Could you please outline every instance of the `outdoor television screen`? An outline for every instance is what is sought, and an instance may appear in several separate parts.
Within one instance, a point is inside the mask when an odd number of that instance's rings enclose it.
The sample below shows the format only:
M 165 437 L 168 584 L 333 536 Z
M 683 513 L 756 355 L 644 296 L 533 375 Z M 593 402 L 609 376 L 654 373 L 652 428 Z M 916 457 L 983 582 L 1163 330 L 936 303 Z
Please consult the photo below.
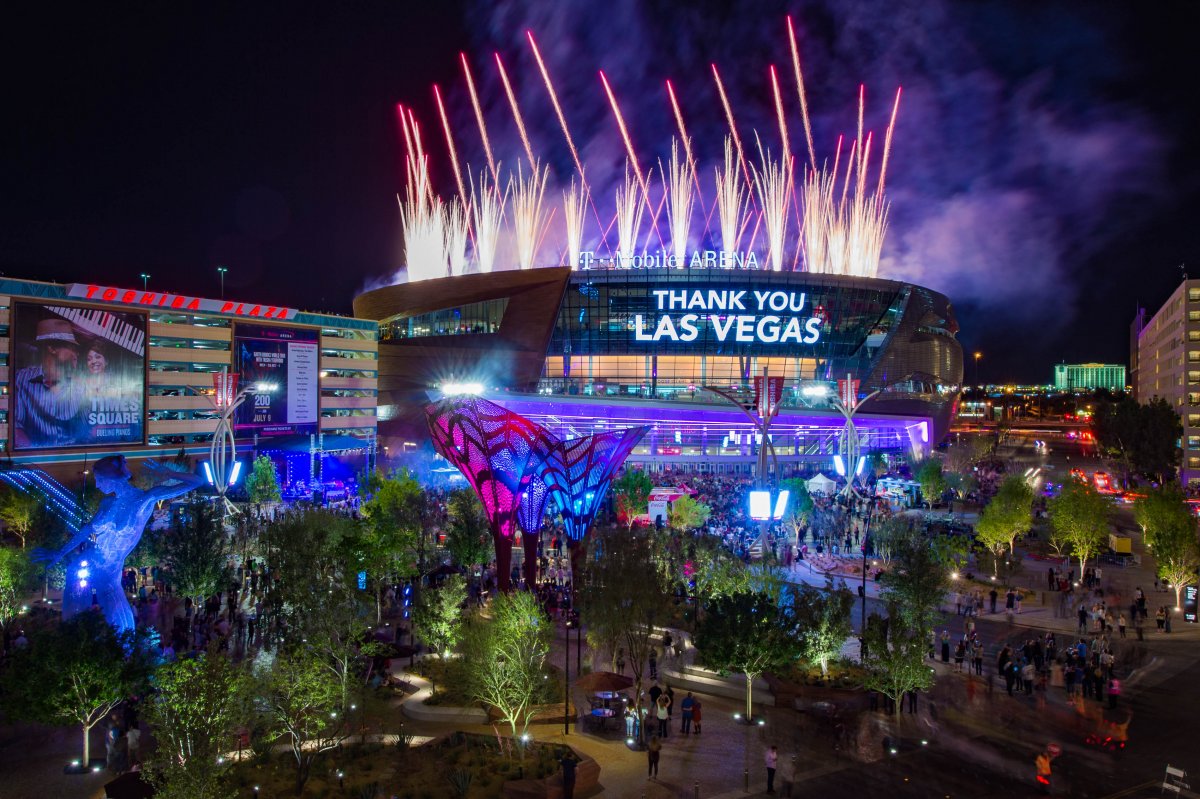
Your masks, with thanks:
M 42 304 L 17 304 L 12 327 L 11 431 L 12 447 L 16 450 L 137 444 L 145 443 L 145 314 Z
M 242 325 L 235 328 L 236 367 L 240 375 L 240 385 L 251 388 L 251 392 L 235 414 L 234 433 L 267 436 L 316 433 L 319 414 L 319 347 L 318 332 L 314 329 Z

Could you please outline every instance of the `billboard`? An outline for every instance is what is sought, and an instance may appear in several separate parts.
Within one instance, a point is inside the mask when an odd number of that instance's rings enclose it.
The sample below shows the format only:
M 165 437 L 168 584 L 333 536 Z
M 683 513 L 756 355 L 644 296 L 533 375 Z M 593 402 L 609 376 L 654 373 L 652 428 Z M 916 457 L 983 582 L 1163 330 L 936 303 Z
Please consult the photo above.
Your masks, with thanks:
M 319 415 L 319 339 L 317 330 L 285 327 L 240 325 L 234 331 L 237 369 L 241 376 L 241 384 L 252 391 L 235 414 L 234 433 L 267 436 L 316 433 Z
M 143 444 L 145 433 L 145 318 L 144 314 L 42 304 L 18 303 L 11 328 L 12 358 L 10 433 L 13 449 L 23 450 L 68 447 Z

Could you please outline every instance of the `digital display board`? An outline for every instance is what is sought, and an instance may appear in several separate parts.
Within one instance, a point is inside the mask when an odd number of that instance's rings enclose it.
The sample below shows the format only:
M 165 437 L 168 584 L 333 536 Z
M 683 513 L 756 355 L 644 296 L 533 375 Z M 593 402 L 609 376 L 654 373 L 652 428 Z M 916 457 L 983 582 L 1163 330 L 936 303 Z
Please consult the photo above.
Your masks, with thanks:
M 234 331 L 237 366 L 242 386 L 250 388 L 250 393 L 235 413 L 235 433 L 268 436 L 316 433 L 319 416 L 319 338 L 317 330 L 285 327 L 240 325 Z
M 1185 621 L 1189 623 L 1197 623 L 1198 605 L 1198 586 L 1195 584 L 1185 585 L 1183 592 L 1183 609 Z
M 47 304 L 18 303 L 11 328 L 13 378 L 9 382 L 12 399 L 10 419 L 12 446 L 16 450 L 137 444 L 145 443 L 145 315 Z

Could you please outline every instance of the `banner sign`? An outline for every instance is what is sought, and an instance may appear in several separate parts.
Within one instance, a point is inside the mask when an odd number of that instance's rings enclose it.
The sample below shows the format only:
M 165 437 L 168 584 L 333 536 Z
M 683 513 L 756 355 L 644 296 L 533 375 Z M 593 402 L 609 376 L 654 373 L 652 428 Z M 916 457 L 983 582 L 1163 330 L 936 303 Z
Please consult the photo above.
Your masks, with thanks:
M 68 284 L 67 293 L 68 297 L 153 308 L 160 308 L 222 314 L 266 319 L 289 320 L 295 317 L 297 311 L 291 308 L 233 301 L 201 298 L 160 292 L 143 291 L 90 284 Z
M 820 339 L 825 319 L 813 312 L 804 291 L 737 289 L 664 289 L 650 289 L 656 314 L 634 314 L 632 322 L 635 342 L 674 342 L 687 343 L 710 338 L 719 343 L 758 344 L 814 344 Z
M 319 415 L 319 342 L 317 330 L 279 327 L 239 325 L 234 330 L 237 368 L 244 386 L 251 387 L 251 392 L 235 414 L 235 432 L 265 436 L 316 433 Z
M 145 433 L 145 314 L 23 303 L 18 303 L 11 330 L 13 376 L 9 384 L 12 398 L 10 418 L 12 448 L 17 449 L 143 444 Z

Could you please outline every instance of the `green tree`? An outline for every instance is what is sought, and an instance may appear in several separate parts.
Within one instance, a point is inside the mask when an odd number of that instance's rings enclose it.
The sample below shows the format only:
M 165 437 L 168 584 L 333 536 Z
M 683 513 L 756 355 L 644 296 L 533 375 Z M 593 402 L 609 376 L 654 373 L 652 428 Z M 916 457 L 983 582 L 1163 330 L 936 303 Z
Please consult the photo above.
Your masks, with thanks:
M 1015 540 L 1030 530 L 1031 510 L 1034 494 L 1032 489 L 1022 475 L 1014 474 L 1005 478 L 996 494 L 982 512 L 975 530 L 977 539 L 991 550 L 999 558 L 1006 545 L 1011 556 L 1015 556 Z
M 341 706 L 338 684 L 318 654 L 305 647 L 293 647 L 279 654 L 271 668 L 265 669 L 258 674 L 257 699 L 264 712 L 266 721 L 276 740 L 283 740 L 289 745 L 296 770 L 296 796 L 302 795 L 313 764 L 320 754 L 339 746 L 341 738 L 335 733 L 343 726 L 338 714 Z
M 1058 496 L 1048 500 L 1050 523 L 1056 537 L 1071 548 L 1079 561 L 1081 575 L 1084 571 L 1088 559 L 1099 553 L 1108 542 L 1108 525 L 1109 503 L 1091 484 L 1072 480 L 1067 482 Z
M 27 552 L 0 545 L 0 628 L 7 631 L 12 621 L 16 619 L 21 612 L 29 585 L 34 575 L 34 569 Z
M 1175 528 L 1194 530 L 1196 522 L 1179 487 L 1173 483 L 1169 483 L 1161 488 L 1150 489 L 1135 501 L 1133 511 L 1135 521 L 1142 529 L 1146 546 L 1153 552 L 1157 537 Z
M 131 632 L 117 633 L 99 613 L 83 613 L 52 628 L 34 634 L 30 646 L 17 652 L 5 676 L 4 706 L 13 716 L 54 724 L 78 724 L 82 734 L 82 765 L 90 762 L 90 730 L 128 697 L 140 693 L 146 688 L 152 668 L 144 639 Z
M 249 681 L 247 675 L 224 655 L 214 649 L 198 657 L 162 666 L 155 675 L 156 691 L 145 705 L 146 716 L 153 728 L 157 746 L 145 762 L 147 776 L 161 799 L 227 799 L 237 794 L 229 779 L 230 763 L 221 756 L 230 749 L 236 727 L 249 719 Z
M 787 490 L 789 494 L 788 501 L 783 521 L 792 528 L 793 537 L 799 540 L 803 526 L 808 520 L 814 508 L 814 503 L 808 490 L 806 481 L 798 477 L 784 479 L 779 487 L 783 490 Z
M 649 498 L 653 487 L 652 479 L 642 470 L 626 466 L 621 476 L 612 483 L 611 489 L 616 505 L 618 520 L 631 531 L 637 517 L 647 511 Z
M 460 575 L 452 575 L 445 580 L 441 587 L 423 592 L 413 613 L 413 624 L 418 634 L 435 651 L 447 657 L 458 642 L 461 635 L 463 607 L 467 599 L 466 583 Z
M 907 629 L 915 631 L 922 643 L 933 628 L 949 586 L 949 576 L 957 550 L 955 543 L 942 536 L 930 537 L 920 530 L 899 530 L 891 543 L 891 568 L 882 575 L 883 599 L 897 607 Z
M 467 688 L 474 699 L 497 710 L 503 720 L 509 724 L 514 737 L 524 733 L 538 706 L 551 698 L 546 665 L 552 634 L 551 624 L 533 595 L 526 591 L 498 595 L 490 604 L 487 615 L 479 614 L 464 628 L 463 645 Z
M 935 458 L 928 458 L 919 465 L 915 473 L 916 480 L 920 485 L 923 497 L 932 509 L 934 503 L 940 499 L 947 489 L 947 482 L 944 475 L 941 461 Z
M 355 547 L 360 569 L 366 571 L 375 595 L 376 624 L 382 621 L 382 597 L 393 576 L 406 577 L 418 574 L 420 569 L 419 559 L 426 501 L 424 490 L 416 479 L 407 471 L 400 471 L 387 476 L 376 473 L 365 480 L 369 497 L 362 507 L 365 525 Z
M 927 634 L 909 624 L 904 613 L 890 605 L 887 620 L 873 615 L 868 621 L 864 637 L 864 664 L 866 671 L 864 687 L 877 691 L 890 699 L 894 710 L 900 707 L 906 692 L 928 690 L 934 682 L 933 670 L 925 661 Z
M 33 528 L 37 516 L 40 503 L 37 497 L 22 491 L 7 487 L 0 494 L 0 517 L 9 531 L 19 538 L 22 550 L 26 547 L 28 535 Z
M 204 500 L 193 500 L 171 528 L 158 538 L 157 553 L 163 565 L 169 570 L 178 593 L 193 598 L 199 605 L 205 598 L 218 592 L 224 578 L 229 550 L 229 542 L 222 522 L 218 519 L 212 504 Z
M 671 504 L 668 523 L 672 529 L 683 532 L 694 530 L 703 526 L 707 521 L 711 513 L 711 509 L 703 503 L 699 502 L 688 495 L 682 495 Z
M 802 653 L 805 660 L 820 667 L 823 676 L 828 677 L 828 663 L 840 656 L 844 644 L 853 632 L 851 617 L 854 601 L 854 595 L 845 588 L 835 590 L 831 578 L 823 591 L 808 585 L 799 586 L 793 595 L 794 611 L 801 630 Z
M 255 458 L 250 472 L 245 479 L 245 489 L 250 503 L 261 504 L 281 501 L 281 494 L 276 469 L 270 457 L 261 455 Z
M 1181 603 L 1181 593 L 1185 584 L 1195 581 L 1197 571 L 1200 567 L 1200 545 L 1197 541 L 1196 530 L 1194 524 L 1189 529 L 1181 526 L 1171 528 L 1158 537 L 1155 544 L 1154 554 L 1158 575 L 1172 587 L 1175 593 L 1177 608 Z
M 1179 488 L 1172 483 L 1160 489 L 1150 491 L 1136 502 L 1134 510 L 1135 519 L 1144 532 L 1144 540 L 1155 558 L 1157 574 L 1175 589 L 1177 607 L 1180 603 L 1183 586 L 1193 580 L 1200 565 L 1200 546 L 1197 542 L 1197 524 Z
M 1183 431 L 1179 415 L 1164 398 L 1156 397 L 1141 408 L 1139 431 L 1134 450 L 1134 465 L 1143 474 L 1156 479 L 1161 485 L 1174 480 L 1181 455 L 1179 444 Z
M 444 544 L 454 564 L 473 572 L 474 567 L 487 563 L 491 558 L 493 544 L 485 511 L 475 492 L 469 488 L 460 488 L 451 492 L 447 499 L 448 519 Z
M 720 673 L 742 673 L 745 679 L 745 713 L 748 721 L 753 717 L 752 697 L 753 683 L 764 672 L 786 668 L 801 655 L 803 631 L 793 607 L 788 607 L 766 592 L 754 591 L 734 594 L 714 601 L 697 627 L 694 639 L 701 664 Z
M 581 564 L 577 595 L 581 616 L 591 635 L 602 641 L 615 641 L 625 650 L 634 681 L 634 694 L 639 714 L 642 708 L 644 669 L 653 646 L 652 638 L 656 627 L 667 624 L 671 604 L 660 571 L 652 567 L 656 549 L 649 530 L 629 532 L 614 529 L 604 530 L 597 529 L 586 543 L 587 550 Z

